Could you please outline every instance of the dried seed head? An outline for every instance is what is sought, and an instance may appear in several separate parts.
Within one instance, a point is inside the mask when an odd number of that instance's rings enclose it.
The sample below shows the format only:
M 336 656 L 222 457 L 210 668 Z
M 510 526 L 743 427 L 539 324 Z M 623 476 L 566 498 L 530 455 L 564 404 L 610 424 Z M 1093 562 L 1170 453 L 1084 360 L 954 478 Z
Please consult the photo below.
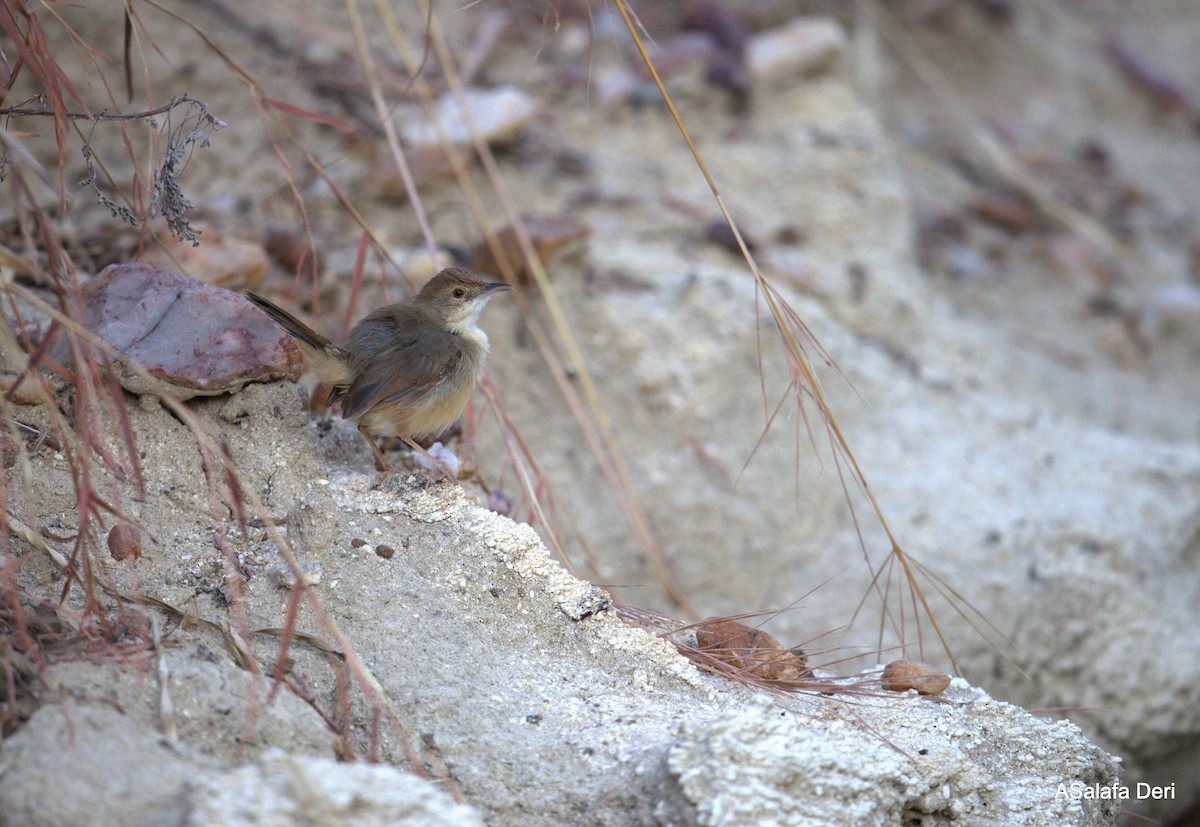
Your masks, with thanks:
M 769 634 L 736 621 L 712 617 L 695 627 L 697 649 L 706 655 L 721 661 L 740 671 L 766 680 L 789 681 L 799 681 L 812 677 L 802 653 L 787 649 Z
M 921 695 L 936 695 L 944 691 L 950 685 L 950 677 L 932 665 L 920 662 L 894 661 L 884 668 L 881 678 L 882 688 L 889 691 L 904 692 L 915 688 Z

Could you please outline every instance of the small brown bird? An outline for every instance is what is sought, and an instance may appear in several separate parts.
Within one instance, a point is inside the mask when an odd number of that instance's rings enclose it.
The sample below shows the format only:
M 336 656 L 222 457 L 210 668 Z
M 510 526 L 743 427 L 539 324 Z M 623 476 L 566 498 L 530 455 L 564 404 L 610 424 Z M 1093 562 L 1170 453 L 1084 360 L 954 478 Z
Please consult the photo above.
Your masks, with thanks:
M 258 294 L 246 293 L 247 297 L 298 340 L 320 380 L 334 386 L 330 401 L 341 401 L 343 418 L 359 421 L 359 430 L 370 436 L 397 436 L 428 457 L 413 440 L 439 434 L 456 422 L 469 399 L 489 351 L 488 339 L 476 321 L 490 297 L 512 286 L 503 282 L 487 282 L 466 268 L 454 267 L 439 271 L 414 298 L 376 310 L 354 325 L 343 345 L 336 345 Z M 373 441 L 368 439 L 379 461 L 386 466 Z

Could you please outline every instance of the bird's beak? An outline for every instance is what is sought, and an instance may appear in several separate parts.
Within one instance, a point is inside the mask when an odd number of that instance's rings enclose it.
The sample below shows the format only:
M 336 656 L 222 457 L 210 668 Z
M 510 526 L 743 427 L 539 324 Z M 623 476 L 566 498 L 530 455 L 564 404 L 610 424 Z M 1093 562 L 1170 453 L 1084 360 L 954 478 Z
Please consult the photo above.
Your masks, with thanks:
M 479 296 L 490 296 L 495 293 L 513 289 L 512 285 L 507 282 L 500 281 L 502 282 L 496 282 L 486 283 Z

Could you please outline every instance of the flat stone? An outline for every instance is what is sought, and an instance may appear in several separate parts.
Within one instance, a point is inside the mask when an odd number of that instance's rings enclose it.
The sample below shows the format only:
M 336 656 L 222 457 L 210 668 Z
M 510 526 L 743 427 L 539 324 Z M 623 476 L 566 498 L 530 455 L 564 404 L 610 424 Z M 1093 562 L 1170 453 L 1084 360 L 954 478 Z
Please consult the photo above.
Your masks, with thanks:
M 107 268 L 84 285 L 85 326 L 124 355 L 118 370 L 118 381 L 130 393 L 160 395 L 164 393 L 178 399 L 237 391 L 247 383 L 298 378 L 303 364 L 302 352 L 292 339 L 238 293 L 204 283 L 175 272 L 143 264 L 117 264 Z M 51 353 L 62 362 L 70 361 L 64 338 L 59 339 Z M 135 361 L 159 382 L 149 381 L 132 368 Z

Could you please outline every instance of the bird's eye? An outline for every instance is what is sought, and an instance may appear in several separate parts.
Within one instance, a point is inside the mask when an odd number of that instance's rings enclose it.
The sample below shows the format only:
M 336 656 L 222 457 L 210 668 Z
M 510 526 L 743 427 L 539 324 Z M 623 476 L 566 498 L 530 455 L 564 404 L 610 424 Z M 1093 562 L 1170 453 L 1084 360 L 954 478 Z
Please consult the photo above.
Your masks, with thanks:
M 466 293 L 465 289 L 461 288 L 457 288 L 453 290 L 452 295 L 456 298 L 460 299 L 464 297 Z

